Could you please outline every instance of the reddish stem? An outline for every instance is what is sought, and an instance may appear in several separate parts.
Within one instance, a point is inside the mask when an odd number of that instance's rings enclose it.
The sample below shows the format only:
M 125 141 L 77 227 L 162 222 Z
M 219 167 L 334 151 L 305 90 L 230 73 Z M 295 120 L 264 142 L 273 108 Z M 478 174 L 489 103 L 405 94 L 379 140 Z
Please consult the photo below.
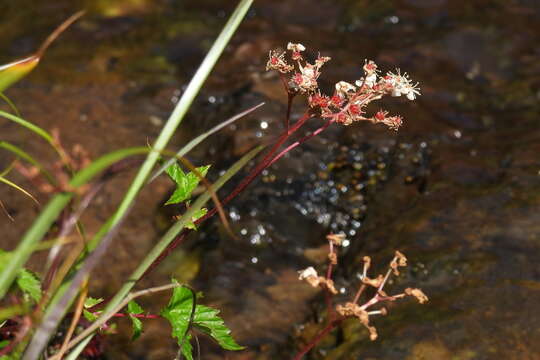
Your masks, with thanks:
M 366 285 L 364 284 L 362 284 L 359 288 L 359 289 L 356 294 L 353 300 L 353 304 L 354 302 L 355 304 L 359 301 L 360 297 L 365 289 L 366 289 Z
M 278 138 L 276 142 L 260 162 L 237 186 L 226 198 L 222 200 L 221 205 L 224 206 L 233 199 L 240 193 L 265 169 L 275 162 L 274 156 L 276 152 L 290 136 L 304 125 L 304 123 L 313 116 L 308 110 L 293 126 L 288 129 Z M 142 277 L 144 277 L 163 261 L 177 246 L 183 242 L 190 230 L 185 230 L 180 233 L 168 246 L 149 267 Z M 216 206 L 213 209 L 209 211 L 202 217 L 195 221 L 195 224 L 198 225 L 214 215 L 217 211 Z M 284 155 L 282 151 L 280 157 Z
M 331 322 L 320 332 L 297 354 L 295 356 L 292 360 L 300 360 L 329 333 L 331 331 L 341 323 L 344 319 L 345 318 L 341 318 L 335 320 Z
M 325 299 L 327 307 L 327 322 L 329 323 L 333 321 L 334 314 L 333 307 L 333 295 L 329 290 L 325 290 Z M 330 258 L 326 275 L 326 281 L 331 280 L 333 267 L 332 256 L 335 252 L 334 247 L 332 241 L 329 241 L 329 248 Z
M 126 317 L 131 316 L 136 318 L 149 319 L 153 319 L 160 318 L 162 317 L 158 315 L 148 314 L 131 314 L 117 313 L 112 316 L 113 317 Z
M 329 120 L 325 123 L 325 124 L 310 134 L 302 138 L 291 144 L 275 156 L 272 160 L 268 166 L 272 165 L 274 163 L 291 150 L 308 140 L 313 137 L 319 134 L 327 128 L 331 124 L 335 121 L 333 118 Z
M 292 105 L 293 100 L 295 95 L 288 92 L 287 108 L 285 120 L 285 123 L 284 123 L 286 131 L 289 130 L 290 117 Z

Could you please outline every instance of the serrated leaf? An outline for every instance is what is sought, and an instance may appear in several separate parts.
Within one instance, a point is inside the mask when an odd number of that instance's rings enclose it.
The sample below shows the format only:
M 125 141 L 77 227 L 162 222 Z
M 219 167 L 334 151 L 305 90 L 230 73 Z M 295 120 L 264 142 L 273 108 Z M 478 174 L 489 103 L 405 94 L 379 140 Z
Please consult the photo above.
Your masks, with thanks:
M 131 314 L 142 314 L 144 311 L 142 307 L 137 303 L 133 300 L 128 303 L 128 313 Z
M 223 348 L 229 350 L 241 350 L 245 348 L 237 344 L 230 334 L 232 332 L 225 325 L 223 320 L 218 315 L 220 311 L 203 305 L 196 305 L 195 312 L 193 316 L 193 325 L 213 338 Z M 189 322 L 191 317 L 193 302 L 193 296 L 191 290 L 183 287 L 178 287 L 173 290 L 173 294 L 166 308 L 162 310 L 161 315 L 167 319 L 171 323 L 173 330 L 173 337 L 177 337 L 179 345 L 189 327 Z
M 186 359 L 187 360 L 193 360 L 193 348 L 191 344 L 191 338 L 192 338 L 191 334 L 187 334 L 183 343 L 182 342 L 182 346 L 181 350 L 182 354 Z
M 136 340 L 141 335 L 143 327 L 142 322 L 140 319 L 132 315 L 142 314 L 144 311 L 142 307 L 134 301 L 133 300 L 128 303 L 128 308 L 127 310 L 130 318 L 132 322 L 133 333 L 132 337 L 132 341 Z
M 22 291 L 30 296 L 34 301 L 38 302 L 41 298 L 41 283 L 37 276 L 28 270 L 23 268 L 19 273 L 16 281 L 18 286 Z
M 231 330 L 227 328 L 222 318 L 221 319 L 218 315 L 220 311 L 203 305 L 197 305 L 194 323 L 196 327 L 217 341 L 222 348 L 228 350 L 241 350 L 245 347 L 238 345 L 231 335 Z
M 179 345 L 183 343 L 189 342 L 188 338 L 184 339 L 187 335 L 187 331 L 189 327 L 189 323 L 191 318 L 193 303 L 193 297 L 192 292 L 190 289 L 183 287 L 177 287 L 173 289 L 173 293 L 167 306 L 159 313 L 170 322 L 172 329 L 172 336 L 177 339 Z M 184 350 L 184 346 L 182 346 L 182 351 Z
M 39 278 L 35 274 L 24 268 L 19 271 L 16 279 L 16 283 L 19 288 L 32 299 L 37 302 L 41 299 L 41 284 Z M 11 252 L 7 252 L 1 249 L 0 250 L 0 272 L 2 272 L 5 265 L 9 260 L 12 254 Z
M 197 228 L 194 222 L 196 221 L 207 213 L 207 209 L 205 208 L 201 208 L 193 214 L 192 219 L 192 221 L 186 224 L 185 227 L 192 230 L 197 230 Z
M 83 315 L 87 321 L 88 320 L 90 322 L 95 322 L 93 321 L 97 320 L 98 316 L 85 309 L 83 309 Z
M 178 163 L 174 163 L 166 169 L 166 172 L 173 181 L 178 184 L 180 180 L 186 176 L 182 169 L 181 168 Z
M 91 308 L 102 302 L 103 302 L 103 298 L 97 298 L 87 297 L 85 300 L 84 304 L 84 308 Z
M 176 183 L 177 187 L 174 192 L 164 205 L 175 204 L 180 203 L 189 199 L 194 189 L 196 188 L 200 181 L 199 177 L 193 172 L 185 173 L 182 170 L 179 165 L 175 163 L 169 167 L 166 171 L 173 181 Z M 207 173 L 211 165 L 207 165 L 196 168 L 197 171 L 204 177 Z
M 142 321 L 138 318 L 130 314 L 129 316 L 132 322 L 133 335 L 132 336 L 131 340 L 134 341 L 141 335 L 143 326 L 142 323 Z

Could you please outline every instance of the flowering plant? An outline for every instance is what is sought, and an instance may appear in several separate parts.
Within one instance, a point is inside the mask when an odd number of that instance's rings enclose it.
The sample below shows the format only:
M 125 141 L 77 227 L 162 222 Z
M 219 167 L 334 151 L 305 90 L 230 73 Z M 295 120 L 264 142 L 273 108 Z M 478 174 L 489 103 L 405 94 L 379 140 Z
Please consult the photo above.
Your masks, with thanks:
M 275 50 L 271 51 L 266 67 L 267 70 L 278 70 L 290 95 L 299 93 L 308 95 L 308 103 L 310 108 L 319 113 L 321 117 L 327 119 L 330 123 L 335 122 L 345 125 L 349 125 L 358 121 L 365 120 L 374 123 L 382 123 L 396 131 L 402 124 L 402 116 L 388 116 L 388 111 L 380 110 L 371 116 L 367 116 L 365 109 L 368 104 L 387 95 L 397 97 L 404 95 L 410 100 L 415 100 L 419 93 L 418 83 L 414 84 L 406 73 L 402 74 L 398 68 L 396 73 L 389 72 L 384 76 L 378 75 L 378 66 L 371 60 L 366 60 L 363 69 L 365 76 L 355 81 L 355 86 L 342 80 L 335 84 L 335 93 L 331 96 L 321 94 L 317 81 L 321 73 L 321 68 L 330 58 L 319 55 L 313 64 L 307 62 L 301 54 L 306 48 L 301 44 L 288 43 L 287 49 L 291 52 L 290 56 L 291 60 L 295 65 L 290 65 L 285 58 L 286 53 Z M 292 74 L 289 78 L 285 79 L 285 74 Z
M 333 268 L 337 263 L 337 247 L 341 246 L 344 240 L 344 234 L 329 234 L 327 238 L 329 245 L 328 264 L 326 276 L 319 276 L 316 270 L 312 267 L 299 271 L 299 280 L 304 280 L 311 286 L 321 288 L 325 294 L 327 309 L 327 322 L 325 327 L 295 356 L 294 360 L 299 360 L 321 341 L 323 337 L 336 327 L 347 318 L 356 318 L 368 329 L 370 340 L 375 341 L 378 336 L 376 328 L 370 324 L 370 317 L 377 315 L 387 315 L 387 308 L 371 309 L 376 305 L 387 302 L 391 302 L 409 296 L 416 298 L 419 303 L 423 304 L 429 300 L 422 290 L 415 288 L 407 288 L 401 293 L 389 296 L 383 289 L 392 274 L 396 277 L 400 275 L 399 267 L 407 267 L 407 258 L 400 251 L 395 251 L 394 257 L 389 264 L 385 276 L 381 274 L 374 278 L 368 277 L 368 271 L 371 266 L 371 259 L 368 255 L 363 257 L 363 269 L 360 275 L 360 285 L 353 298 L 346 303 L 333 306 L 333 298 L 338 292 L 335 288 L 332 278 Z M 371 287 L 375 289 L 374 294 L 362 304 L 360 300 L 366 289 Z

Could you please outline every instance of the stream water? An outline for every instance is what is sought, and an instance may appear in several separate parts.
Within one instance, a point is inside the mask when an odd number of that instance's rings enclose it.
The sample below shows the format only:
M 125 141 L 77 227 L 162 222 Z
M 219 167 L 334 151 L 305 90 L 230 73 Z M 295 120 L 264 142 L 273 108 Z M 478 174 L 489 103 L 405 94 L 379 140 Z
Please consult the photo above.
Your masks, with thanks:
M 266 106 L 215 136 L 189 156 L 197 164 L 212 162 L 215 175 L 248 149 L 281 133 L 286 100 L 278 78 L 263 72 L 269 50 L 291 41 L 304 43 L 313 56 L 318 52 L 332 57 L 321 77 L 322 87 L 359 78 L 364 59 L 374 59 L 383 70 L 404 69 L 421 85 L 422 95 L 416 102 L 390 101 L 383 106 L 404 116 L 405 123 L 398 133 L 370 124 L 333 127 L 278 162 L 227 208 L 232 227 L 239 237 L 231 240 L 218 220 L 207 224 L 142 283 L 140 287 L 166 283 L 172 274 L 205 293 L 204 302 L 219 308 L 238 341 L 249 350 L 226 354 L 202 338 L 202 359 L 287 359 L 319 329 L 325 303 L 314 290 L 297 281 L 297 271 L 311 265 L 324 269 L 325 233 L 343 231 L 349 239 L 335 276 L 343 299 L 356 289 L 363 255 L 370 255 L 381 272 L 396 248 L 408 256 L 411 267 L 388 289 L 397 291 L 411 285 L 422 288 L 431 299 L 425 306 L 408 300 L 391 305 L 388 317 L 373 318 L 380 338 L 372 343 L 361 324 L 350 320 L 310 354 L 309 359 L 520 359 L 540 359 L 540 60 L 540 7 L 538 1 L 516 0 L 284 1 L 258 0 L 240 27 L 171 144 L 173 148 L 237 112 L 264 101 Z M 66 149 L 80 143 L 94 158 L 120 147 L 141 146 L 153 140 L 236 2 L 232 1 L 60 0 L 49 2 L 0 0 L 0 64 L 31 53 L 55 26 L 78 9 L 88 8 L 88 15 L 62 36 L 31 75 L 7 93 L 28 119 L 47 129 L 58 128 Z M 173 219 L 176 210 L 161 207 L 173 185 L 163 177 L 151 189 L 145 190 L 91 285 L 93 297 L 113 294 Z M 129 322 L 120 322 L 120 334 L 107 339 L 105 359 L 173 359 L 176 349 L 165 322 L 149 321 L 141 339 L 129 345 Z M 2 217 L 2 248 L 12 249 L 39 209 L 15 192 L 2 187 L 0 197 L 15 221 Z M 109 183 L 82 220 L 91 234 L 114 210 L 130 180 L 129 175 Z M 49 164 L 55 156 L 28 132 L 0 120 L 0 138 L 15 143 Z M 145 308 L 157 310 L 166 297 L 140 300 Z M 304 110 L 302 99 L 293 107 L 293 119 Z M 12 160 L 7 154 L 0 154 L 2 168 Z M 39 254 L 33 262 L 39 271 Z M 14 178 L 30 189 L 30 183 Z

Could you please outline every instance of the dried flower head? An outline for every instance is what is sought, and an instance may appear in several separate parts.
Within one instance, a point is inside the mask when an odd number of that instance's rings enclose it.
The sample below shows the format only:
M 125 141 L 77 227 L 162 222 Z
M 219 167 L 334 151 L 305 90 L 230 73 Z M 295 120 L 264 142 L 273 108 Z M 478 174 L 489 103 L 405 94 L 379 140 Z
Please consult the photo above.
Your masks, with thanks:
M 335 288 L 333 280 L 321 277 L 320 279 L 320 283 L 329 291 L 334 295 L 338 293 L 337 289 Z
M 345 239 L 345 234 L 328 234 L 326 237 L 326 239 L 332 243 L 332 244 L 340 247 Z
M 382 275 L 378 275 L 377 278 L 372 279 L 366 276 L 362 278 L 362 282 L 367 285 L 370 286 L 377 288 L 378 288 L 383 284 L 384 278 Z
M 395 250 L 395 254 L 389 265 L 385 275 L 379 275 L 375 278 L 370 278 L 367 273 L 371 265 L 371 259 L 368 255 L 363 257 L 363 270 L 360 276 L 361 284 L 353 299 L 351 301 L 335 305 L 335 311 L 341 317 L 328 322 L 330 324 L 336 321 L 341 321 L 347 318 L 354 317 L 358 319 L 364 326 L 368 330 L 370 339 L 374 342 L 378 337 L 377 329 L 370 324 L 370 317 L 377 315 L 387 315 L 387 308 L 378 306 L 382 303 L 392 302 L 407 296 L 415 297 L 419 303 L 423 304 L 428 301 L 428 297 L 419 288 L 408 288 L 402 293 L 390 295 L 385 292 L 384 287 L 392 274 L 399 275 L 398 268 L 407 266 L 407 259 L 403 253 Z M 328 309 L 328 313 L 331 316 L 333 304 L 333 296 L 338 293 L 331 278 L 332 272 L 332 266 L 337 264 L 337 255 L 334 251 L 334 245 L 340 245 L 344 238 L 344 234 L 330 234 L 326 237 L 330 244 L 329 265 L 326 273 L 326 277 L 319 276 L 316 270 L 312 266 L 300 272 L 299 280 L 306 280 L 312 287 L 319 287 L 327 291 L 326 297 Z M 368 287 L 376 288 L 371 298 L 363 303 L 360 302 L 361 296 Z M 375 305 L 379 309 L 372 309 Z M 367 62 L 366 65 L 374 65 Z M 376 68 L 370 70 L 375 71 Z
M 390 264 L 390 267 L 393 271 L 397 277 L 400 273 L 398 269 L 398 267 L 403 267 L 407 266 L 407 260 L 405 256 L 400 252 L 399 251 L 395 251 L 395 255 Z
M 306 280 L 311 286 L 315 287 L 319 286 L 319 277 L 316 270 L 312 267 L 309 267 L 301 271 L 299 271 L 299 280 Z
M 408 288 L 403 292 L 408 295 L 416 298 L 420 304 L 424 304 L 425 302 L 429 301 L 429 298 L 424 294 L 422 290 L 415 288 Z
M 328 254 L 328 258 L 331 264 L 333 265 L 337 265 L 337 257 L 336 253 L 332 252 Z
M 369 322 L 369 318 L 370 314 L 360 306 L 357 304 L 352 302 L 348 302 L 343 305 L 336 305 L 336 312 L 344 317 L 354 317 L 358 318 L 363 325 L 367 328 L 370 334 L 370 340 L 375 341 L 378 336 L 375 326 L 370 326 Z

